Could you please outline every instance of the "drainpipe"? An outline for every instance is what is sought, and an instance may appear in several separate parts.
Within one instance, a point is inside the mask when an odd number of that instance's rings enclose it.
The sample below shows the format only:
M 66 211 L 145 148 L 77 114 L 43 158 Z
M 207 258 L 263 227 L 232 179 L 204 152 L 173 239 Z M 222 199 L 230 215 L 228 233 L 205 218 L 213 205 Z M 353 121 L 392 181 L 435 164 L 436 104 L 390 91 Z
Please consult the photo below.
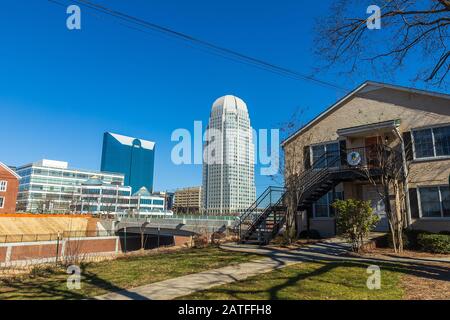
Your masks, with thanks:
M 401 142 L 403 166 L 405 177 L 405 183 L 404 190 L 406 198 L 407 220 L 407 227 L 410 227 L 412 223 L 409 192 L 408 169 L 406 161 L 406 153 L 404 140 L 397 127 L 394 131 L 397 136 Z

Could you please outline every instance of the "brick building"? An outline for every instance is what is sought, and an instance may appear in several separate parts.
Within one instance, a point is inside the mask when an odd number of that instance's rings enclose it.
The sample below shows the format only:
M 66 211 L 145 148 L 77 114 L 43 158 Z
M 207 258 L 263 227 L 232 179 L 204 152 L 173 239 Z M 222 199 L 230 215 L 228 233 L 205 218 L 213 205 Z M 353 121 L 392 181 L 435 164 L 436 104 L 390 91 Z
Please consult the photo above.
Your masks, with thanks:
M 5 213 L 16 213 L 16 203 L 19 185 L 19 181 L 20 177 L 10 168 L 1 162 L 0 163 L 0 214 Z

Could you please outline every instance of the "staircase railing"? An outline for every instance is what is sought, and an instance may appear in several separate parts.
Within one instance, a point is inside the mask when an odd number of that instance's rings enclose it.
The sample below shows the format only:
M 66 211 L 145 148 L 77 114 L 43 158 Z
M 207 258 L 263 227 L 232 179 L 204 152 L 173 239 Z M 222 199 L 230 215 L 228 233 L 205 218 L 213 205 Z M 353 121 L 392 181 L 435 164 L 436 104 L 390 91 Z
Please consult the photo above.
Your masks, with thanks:
M 235 225 L 235 229 L 239 234 L 241 236 L 243 232 L 247 230 L 261 214 L 265 211 L 270 207 L 279 201 L 280 197 L 285 193 L 285 189 L 282 187 L 268 187 L 261 195 L 237 220 Z
M 296 186 L 299 190 L 300 196 L 298 200 L 301 202 L 313 192 L 314 186 L 319 185 L 328 178 L 331 173 L 346 169 L 355 169 L 374 165 L 369 160 L 369 151 L 371 147 L 360 147 L 362 148 L 344 149 L 326 153 L 312 163 L 311 168 L 304 171 L 297 177 Z M 285 206 L 286 188 L 276 187 L 268 187 L 261 195 L 252 206 L 251 206 L 238 218 L 236 226 L 241 240 L 251 235 L 267 218 L 272 212 L 273 208 Z M 284 215 L 278 220 L 274 219 L 273 235 L 274 237 L 286 220 L 286 215 Z M 354 165 L 347 164 L 347 157 L 352 153 L 361 157 L 360 162 Z

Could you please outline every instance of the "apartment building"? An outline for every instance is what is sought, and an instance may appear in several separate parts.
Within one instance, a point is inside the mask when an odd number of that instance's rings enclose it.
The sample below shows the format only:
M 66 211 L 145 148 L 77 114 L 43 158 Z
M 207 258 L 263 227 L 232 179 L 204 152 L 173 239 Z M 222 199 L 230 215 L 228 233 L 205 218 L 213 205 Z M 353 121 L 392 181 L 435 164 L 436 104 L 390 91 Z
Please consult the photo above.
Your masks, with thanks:
M 298 173 L 300 177 L 318 178 L 314 183 L 304 183 L 307 187 L 299 204 L 299 217 L 301 228 L 318 230 L 322 236 L 332 236 L 336 234 L 335 213 L 331 205 L 335 198 L 347 199 L 352 198 L 370 201 L 374 210 L 382 219 L 377 230 L 388 231 L 388 225 L 384 204 L 377 189 L 377 185 L 368 181 L 360 172 L 362 168 L 375 167 L 377 162 L 373 154 L 374 146 L 382 143 L 401 155 L 397 160 L 403 162 L 408 173 L 406 187 L 407 224 L 409 228 L 434 232 L 450 231 L 450 192 L 449 187 L 450 165 L 450 95 L 373 82 L 366 82 L 326 110 L 313 120 L 282 143 L 285 154 L 285 167 L 296 168 L 292 171 L 286 170 L 285 175 L 287 180 L 294 173 Z M 317 172 L 327 173 L 319 176 Z

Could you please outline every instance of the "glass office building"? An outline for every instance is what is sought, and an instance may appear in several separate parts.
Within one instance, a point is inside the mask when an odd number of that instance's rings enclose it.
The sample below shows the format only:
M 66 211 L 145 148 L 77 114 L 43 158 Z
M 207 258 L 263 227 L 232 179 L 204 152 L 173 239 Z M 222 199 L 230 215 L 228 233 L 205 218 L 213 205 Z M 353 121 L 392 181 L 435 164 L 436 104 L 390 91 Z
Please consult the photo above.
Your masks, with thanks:
M 106 184 L 102 181 L 94 177 L 83 183 L 81 187 L 81 196 L 76 206 L 76 212 L 85 214 L 88 213 L 98 213 L 107 214 L 124 213 L 136 211 L 140 213 L 155 212 L 163 213 L 165 210 L 165 199 L 159 196 L 150 194 L 145 187 L 141 188 L 137 193 L 132 194 L 130 186 L 121 186 Z
M 123 213 L 129 210 L 135 210 L 141 212 L 161 212 L 165 210 L 165 197 L 151 194 L 145 187 L 133 194 L 130 186 L 124 185 L 124 175 L 119 173 L 111 173 L 74 169 L 70 169 L 67 162 L 48 160 L 41 161 L 19 167 L 16 171 L 21 177 L 17 202 L 17 211 L 35 213 L 112 213 Z
M 21 212 L 42 213 L 64 213 L 71 212 L 75 204 L 81 195 L 81 187 L 84 182 L 93 178 L 102 180 L 104 183 L 113 186 L 124 186 L 124 175 L 120 174 L 76 169 L 70 169 L 67 162 L 48 160 L 41 160 L 41 161 L 26 165 L 17 168 L 16 172 L 21 176 L 17 201 L 17 211 Z
M 144 186 L 149 192 L 153 192 L 154 161 L 155 155 L 155 143 L 145 140 L 125 136 L 113 133 L 106 132 L 104 135 L 101 166 L 101 170 L 107 172 L 115 172 L 122 173 L 125 178 L 124 184 L 132 187 L 132 192 L 137 192 Z

